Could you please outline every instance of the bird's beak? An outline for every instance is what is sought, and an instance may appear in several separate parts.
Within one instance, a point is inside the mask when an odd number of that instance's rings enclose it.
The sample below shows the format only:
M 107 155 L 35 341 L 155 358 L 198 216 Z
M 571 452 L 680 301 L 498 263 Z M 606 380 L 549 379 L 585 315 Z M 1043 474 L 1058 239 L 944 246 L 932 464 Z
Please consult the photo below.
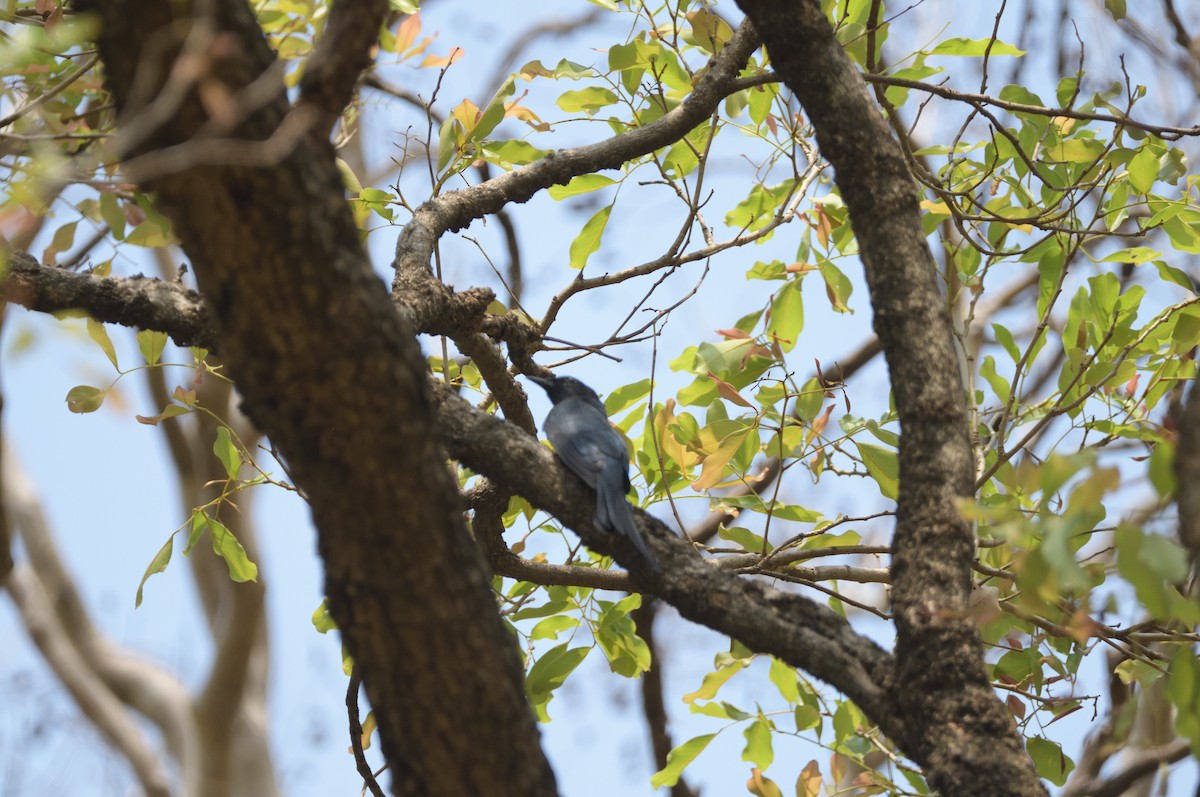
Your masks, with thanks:
M 551 389 L 555 382 L 555 377 L 546 377 L 530 376 L 526 375 L 528 379 L 546 390 Z

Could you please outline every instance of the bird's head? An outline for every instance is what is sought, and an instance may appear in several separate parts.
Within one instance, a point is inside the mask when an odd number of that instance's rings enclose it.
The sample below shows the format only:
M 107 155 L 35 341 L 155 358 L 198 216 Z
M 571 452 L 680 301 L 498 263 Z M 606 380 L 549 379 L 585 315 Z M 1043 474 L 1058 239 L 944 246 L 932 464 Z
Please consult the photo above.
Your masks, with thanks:
M 530 376 L 529 379 L 543 388 L 547 393 L 552 403 L 556 404 L 570 398 L 578 398 L 593 403 L 602 405 L 596 392 L 580 381 L 572 377 L 542 377 Z

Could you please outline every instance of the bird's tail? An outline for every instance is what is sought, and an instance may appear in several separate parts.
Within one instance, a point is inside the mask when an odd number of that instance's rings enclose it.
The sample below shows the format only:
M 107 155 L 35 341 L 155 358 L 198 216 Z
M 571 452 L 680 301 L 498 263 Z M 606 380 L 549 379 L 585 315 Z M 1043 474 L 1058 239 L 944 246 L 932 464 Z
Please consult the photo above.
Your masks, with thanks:
M 630 540 L 652 569 L 656 570 L 660 569 L 659 563 L 650 551 L 638 529 L 629 502 L 616 486 L 606 486 L 618 484 L 618 480 L 600 478 L 597 485 L 597 508 L 594 520 L 599 527 L 609 531 L 621 534 Z

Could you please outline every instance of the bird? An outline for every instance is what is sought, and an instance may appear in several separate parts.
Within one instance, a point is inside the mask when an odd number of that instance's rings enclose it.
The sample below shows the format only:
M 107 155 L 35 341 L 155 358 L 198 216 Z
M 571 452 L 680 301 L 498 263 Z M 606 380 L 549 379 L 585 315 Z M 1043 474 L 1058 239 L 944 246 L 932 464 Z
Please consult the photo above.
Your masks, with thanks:
M 531 380 L 545 390 L 553 405 L 545 420 L 543 427 L 559 458 L 572 472 L 597 493 L 597 506 L 593 521 L 599 529 L 625 536 L 654 570 L 660 568 L 637 528 L 627 496 L 630 487 L 628 451 L 623 437 L 610 423 L 597 393 L 574 377 L 545 377 L 529 376 Z

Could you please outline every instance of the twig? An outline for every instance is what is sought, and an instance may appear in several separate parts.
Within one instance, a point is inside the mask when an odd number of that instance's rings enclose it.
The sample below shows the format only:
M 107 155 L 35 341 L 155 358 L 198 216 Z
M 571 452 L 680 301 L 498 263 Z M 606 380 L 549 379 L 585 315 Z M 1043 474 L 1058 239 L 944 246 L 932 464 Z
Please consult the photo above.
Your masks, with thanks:
M 383 790 L 379 785 L 364 755 L 362 741 L 363 730 L 359 717 L 358 694 L 361 684 L 361 679 L 356 665 L 350 674 L 345 701 L 347 710 L 351 745 L 351 749 L 355 759 L 357 771 L 363 779 L 366 788 L 370 790 L 374 797 L 385 797 Z

